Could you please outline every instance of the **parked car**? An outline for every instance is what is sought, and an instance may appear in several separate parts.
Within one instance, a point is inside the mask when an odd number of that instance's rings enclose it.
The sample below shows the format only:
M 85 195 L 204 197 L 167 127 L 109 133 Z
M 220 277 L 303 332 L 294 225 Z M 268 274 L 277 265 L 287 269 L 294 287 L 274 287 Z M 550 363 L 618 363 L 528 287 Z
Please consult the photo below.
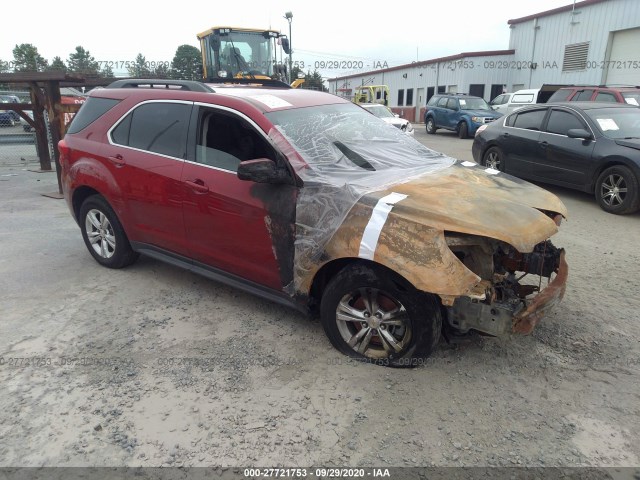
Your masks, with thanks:
M 630 86 L 626 87 L 618 86 L 604 86 L 571 86 L 560 88 L 550 97 L 549 102 L 584 101 L 624 103 L 636 106 L 640 106 L 640 86 Z
M 627 104 L 586 102 L 573 102 L 540 105 L 519 110 L 478 132 L 474 141 L 472 149 L 474 159 L 482 165 L 526 179 L 558 185 L 594 194 L 601 208 L 609 213 L 626 214 L 637 211 L 640 207 L 640 109 Z
M 0 126 L 13 126 L 17 125 L 20 121 L 20 117 L 15 111 L 11 110 L 0 109 Z M 20 103 L 18 97 L 11 95 L 0 95 L 0 104 Z
M 509 102 L 510 104 L 511 99 L 514 94 L 512 93 L 504 93 L 495 97 L 489 104 L 493 110 L 503 114 L 507 113 L 507 109 Z
M 563 85 L 549 84 L 544 84 L 539 88 L 522 89 L 513 93 L 507 104 L 506 109 L 503 113 L 510 113 L 522 107 L 538 104 L 547 103 L 555 92 L 559 89 L 563 87 Z
M 23 118 L 21 116 L 20 121 L 22 127 L 25 132 L 29 132 L 34 131 L 33 127 Z M 29 110 L 24 112 L 32 121 L 33 119 L 33 112 Z
M 399 115 L 395 114 L 386 106 L 379 104 L 359 104 L 362 107 L 387 123 L 399 129 L 406 134 L 413 136 L 414 134 L 414 129 L 411 123 L 405 119 L 399 118 Z
M 502 114 L 494 111 L 485 100 L 479 97 L 462 94 L 438 94 L 431 97 L 426 107 L 424 117 L 427 133 L 434 134 L 440 128 L 456 131 L 460 138 L 467 138 L 474 135 L 478 127 L 499 118 Z
M 412 366 L 432 352 L 443 330 L 458 335 L 474 330 L 496 335 L 531 332 L 546 311 L 559 302 L 564 293 L 568 271 L 563 250 L 553 246 L 549 238 L 555 234 L 567 209 L 556 196 L 534 185 L 435 152 L 348 101 L 326 93 L 283 86 L 267 88 L 252 86 L 207 85 L 197 82 L 166 80 L 119 80 L 107 88 L 92 92 L 59 144 L 62 182 L 65 199 L 92 257 L 104 267 L 121 268 L 133 263 L 142 253 L 306 312 L 317 312 L 329 340 L 340 351 L 360 360 L 395 366 Z M 537 296 L 538 287 L 517 282 L 524 273 L 551 278 L 550 284 Z M 162 84 L 169 88 L 144 88 Z

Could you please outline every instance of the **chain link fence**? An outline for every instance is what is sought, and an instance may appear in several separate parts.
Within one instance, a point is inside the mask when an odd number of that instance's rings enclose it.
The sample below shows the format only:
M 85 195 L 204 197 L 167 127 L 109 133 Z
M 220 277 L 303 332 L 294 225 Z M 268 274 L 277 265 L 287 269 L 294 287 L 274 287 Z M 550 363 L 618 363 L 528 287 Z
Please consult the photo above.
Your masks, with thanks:
M 29 92 L 25 90 L 0 90 L 0 166 L 20 166 L 36 169 L 40 168 L 40 158 L 34 129 L 19 115 L 15 112 L 1 107 L 13 103 L 31 103 Z M 44 115 L 47 128 L 47 137 L 49 148 L 49 157 L 53 160 L 54 147 L 51 137 L 51 131 L 49 125 L 49 118 L 45 109 Z M 27 115 L 33 118 L 31 112 L 27 111 Z
M 36 143 L 34 130 L 27 122 L 14 111 L 3 109 L 3 104 L 18 103 L 30 103 L 30 92 L 26 90 L 0 90 L 0 166 L 22 166 L 36 169 L 40 167 L 39 158 Z M 49 129 L 47 114 L 45 110 L 45 119 L 47 123 L 47 130 L 48 142 L 51 158 L 53 155 L 53 146 Z M 26 114 L 31 116 L 31 111 Z

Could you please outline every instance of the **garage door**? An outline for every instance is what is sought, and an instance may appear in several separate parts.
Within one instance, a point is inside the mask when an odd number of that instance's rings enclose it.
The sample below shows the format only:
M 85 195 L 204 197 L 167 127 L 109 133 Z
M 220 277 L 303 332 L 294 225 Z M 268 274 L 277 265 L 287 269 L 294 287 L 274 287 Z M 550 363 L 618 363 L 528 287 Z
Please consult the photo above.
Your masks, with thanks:
M 634 68 L 634 65 L 627 65 L 636 61 L 636 67 L 637 67 L 638 56 L 637 54 L 640 43 L 640 28 L 631 29 L 615 32 L 613 38 L 610 57 L 611 62 L 607 71 L 606 84 L 619 84 L 640 85 L 640 68 Z

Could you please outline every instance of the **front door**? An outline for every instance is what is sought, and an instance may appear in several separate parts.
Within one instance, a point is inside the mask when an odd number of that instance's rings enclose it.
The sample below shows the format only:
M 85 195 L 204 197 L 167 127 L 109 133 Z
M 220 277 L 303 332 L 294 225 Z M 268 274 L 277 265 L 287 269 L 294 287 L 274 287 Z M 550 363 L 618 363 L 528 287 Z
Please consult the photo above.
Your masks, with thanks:
M 571 129 L 583 129 L 589 131 L 589 127 L 577 116 L 568 110 L 553 108 L 550 113 L 544 130 L 539 139 L 545 154 L 533 167 L 533 175 L 542 180 L 558 181 L 576 186 L 582 186 L 588 184 L 587 173 L 590 169 L 591 157 L 596 142 L 592 139 L 569 138 L 566 133 Z
M 236 173 L 240 161 L 261 158 L 282 161 L 275 150 L 252 121 L 238 113 L 224 109 L 199 107 L 192 117 L 192 127 L 190 131 L 188 159 L 185 163 L 182 176 L 185 199 L 183 209 L 186 235 L 191 251 L 191 256 L 195 261 L 279 291 L 292 280 L 296 189 L 288 185 L 273 185 L 240 180 Z

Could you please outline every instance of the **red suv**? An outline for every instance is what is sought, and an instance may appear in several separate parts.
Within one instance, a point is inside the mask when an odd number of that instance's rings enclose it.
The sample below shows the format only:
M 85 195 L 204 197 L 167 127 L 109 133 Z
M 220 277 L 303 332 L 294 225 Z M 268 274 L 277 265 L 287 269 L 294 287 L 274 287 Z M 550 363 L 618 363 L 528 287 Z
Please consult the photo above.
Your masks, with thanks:
M 548 103 L 574 101 L 589 101 L 602 102 L 625 103 L 637 106 L 640 106 L 640 86 L 572 86 L 568 87 L 563 87 L 559 89 L 549 98 Z
M 471 162 L 460 162 L 433 151 L 359 107 L 339 97 L 317 91 L 292 89 L 266 80 L 262 86 L 216 85 L 182 81 L 122 80 L 90 94 L 59 145 L 64 195 L 91 255 L 105 267 L 120 268 L 131 264 L 142 253 L 302 310 L 319 312 L 324 329 L 335 348 L 357 359 L 395 366 L 410 366 L 430 354 L 443 332 L 456 336 L 474 330 L 496 335 L 513 332 L 530 333 L 543 314 L 564 295 L 568 269 L 563 250 L 555 247 L 548 238 L 556 233 L 566 210 L 558 198 L 543 189 Z M 538 294 L 538 284 L 524 285 L 518 282 L 526 273 L 550 278 L 550 284 Z

